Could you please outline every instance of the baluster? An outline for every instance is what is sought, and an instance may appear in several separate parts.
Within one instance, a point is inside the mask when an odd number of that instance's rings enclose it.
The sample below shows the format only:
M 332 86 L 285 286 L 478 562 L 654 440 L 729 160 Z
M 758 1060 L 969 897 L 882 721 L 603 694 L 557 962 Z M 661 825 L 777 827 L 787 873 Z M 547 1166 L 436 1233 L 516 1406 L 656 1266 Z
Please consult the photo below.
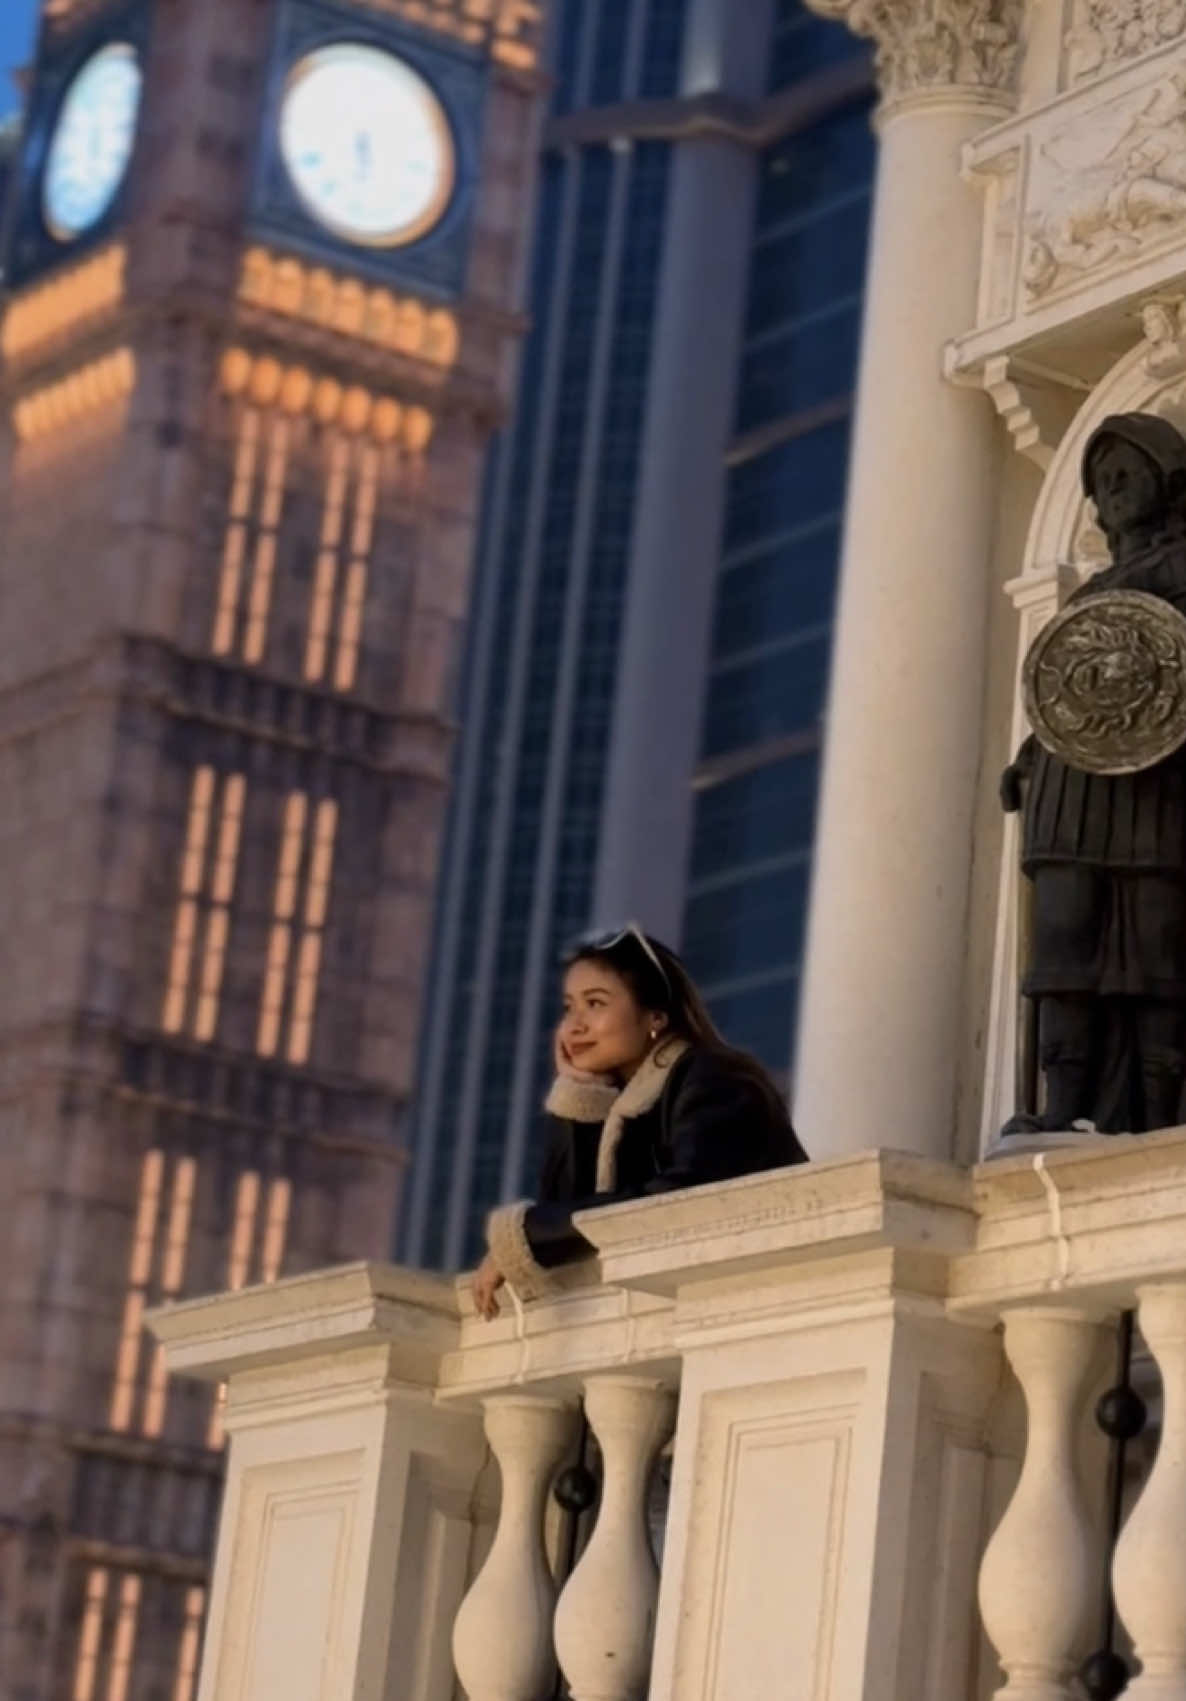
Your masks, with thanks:
M 1117 1383 L 1102 1394 L 1095 1408 L 1095 1422 L 1111 1442 L 1108 1518 L 1108 1550 L 1102 1619 L 1103 1643 L 1082 1666 L 1079 1677 L 1089 1701 L 1113 1701 L 1126 1690 L 1131 1674 L 1127 1660 L 1115 1650 L 1116 1611 L 1111 1582 L 1111 1565 L 1122 1523 L 1128 1443 L 1138 1438 L 1148 1418 L 1145 1404 L 1132 1385 L 1133 1311 L 1125 1311 L 1120 1321 Z
M 600 1510 L 590 1542 L 560 1597 L 555 1623 L 556 1649 L 575 1701 L 640 1701 L 648 1685 L 659 1575 L 650 1549 L 645 1520 L 646 1490 L 656 1455 L 674 1427 L 676 1397 L 662 1383 L 627 1376 L 592 1379 L 586 1386 L 586 1415 L 602 1452 L 603 1480 Z
M 556 1592 L 544 1549 L 544 1516 L 550 1480 L 568 1447 L 573 1432 L 574 1414 L 564 1401 L 524 1396 L 500 1396 L 485 1401 L 485 1431 L 501 1472 L 501 1501 L 496 1535 L 482 1570 L 461 1605 L 453 1630 L 454 1665 L 469 1701 L 538 1701 L 549 1689 L 555 1665 L 551 1635 Z
M 1133 1639 L 1142 1673 L 1127 1686 L 1128 1701 L 1186 1701 L 1186 1383 L 1186 1284 L 1149 1286 L 1139 1292 L 1139 1326 L 1162 1374 L 1164 1402 L 1161 1438 L 1153 1468 L 1118 1543 L 1113 1570 L 1114 1595 L 1120 1616 Z
M 1074 1453 L 1077 1416 L 1086 1378 L 1096 1350 L 1099 1326 L 1095 1321 L 1073 1312 L 1018 1310 L 1005 1316 L 1004 1348 L 1024 1393 L 1028 1417 L 1025 1459 L 1014 1496 L 986 1550 L 980 1573 L 979 1592 L 982 1620 L 1006 1674 L 1006 1682 L 996 1693 L 996 1701 L 1074 1701 L 1073 1675 L 1086 1650 L 1097 1577 L 1095 1538 L 1076 1482 Z

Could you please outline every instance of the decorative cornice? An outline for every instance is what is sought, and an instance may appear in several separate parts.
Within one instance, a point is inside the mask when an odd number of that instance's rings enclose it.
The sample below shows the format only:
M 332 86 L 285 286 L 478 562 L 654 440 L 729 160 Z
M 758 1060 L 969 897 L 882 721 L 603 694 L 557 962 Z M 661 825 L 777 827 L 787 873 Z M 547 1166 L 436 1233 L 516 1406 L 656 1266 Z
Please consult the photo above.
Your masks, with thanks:
M 8 362 L 94 319 L 120 304 L 124 296 L 127 252 L 123 243 L 116 243 L 57 276 L 15 294 L 5 312 L 0 340 L 0 350 Z
M 413 296 L 397 296 L 385 288 L 369 288 L 355 277 L 333 273 L 323 267 L 310 267 L 291 256 L 273 253 L 264 247 L 253 247 L 244 254 L 238 292 L 241 302 L 446 370 L 456 363 L 461 343 L 457 317 L 445 307 L 431 308 Z
M 130 1031 L 125 1024 L 107 1023 L 104 1047 L 118 1046 L 120 1078 L 102 1083 L 103 1094 L 115 1093 L 125 1116 L 144 1106 L 164 1114 L 166 1121 L 180 1117 L 207 1131 L 231 1130 L 296 1140 L 305 1147 L 361 1160 L 373 1173 L 404 1169 L 408 1161 L 407 1148 L 384 1131 L 394 1126 L 406 1103 L 406 1094 L 390 1085 L 309 1066 L 294 1066 L 234 1049 L 146 1031 Z
M 531 71 L 537 67 L 541 55 L 544 21 L 542 0 L 360 0 L 363 6 L 452 36 L 475 46 L 487 45 L 493 58 L 514 71 Z
M 253 355 L 237 345 L 224 352 L 220 373 L 221 387 L 230 397 L 241 397 L 261 407 L 277 407 L 292 415 L 309 414 L 323 426 L 337 426 L 351 434 L 369 433 L 379 443 L 395 444 L 412 455 L 423 455 L 432 440 L 435 423 L 432 415 L 422 406 L 404 404 L 389 396 L 379 396 L 359 385 L 345 386 L 332 376 L 317 374 L 304 365 L 285 366 L 271 355 Z
M 537 69 L 541 56 L 544 21 L 543 0 L 354 0 L 360 9 L 403 19 L 422 28 L 438 32 L 475 48 L 488 50 L 495 61 L 518 73 Z M 43 0 L 42 13 L 48 27 L 62 30 L 80 24 L 114 4 L 116 0 Z
M 85 416 L 108 407 L 130 395 L 136 381 L 136 359 L 131 349 L 123 346 L 28 395 L 14 405 L 12 417 L 17 436 L 24 442 L 42 436 L 74 423 Z
M 873 41 L 884 111 L 922 99 L 957 95 L 1006 110 L 1013 104 L 1024 8 L 1023 0 L 809 0 L 813 10 L 846 23 L 852 31 Z
M 1116 65 L 1179 41 L 1183 28 L 1182 0 L 1080 0 L 1073 25 L 1068 34 L 1067 45 L 1071 52 L 1071 81 L 1076 82 L 1098 75 Z
M 405 782 L 438 787 L 445 785 L 456 727 L 441 715 L 407 712 L 363 694 L 342 694 L 238 662 L 189 653 L 160 638 L 119 632 L 107 635 L 67 663 L 30 680 L 0 688 L 0 751 L 101 701 L 140 706 L 188 723 L 196 737 L 250 741 L 260 753 L 271 749 L 284 762 L 307 756 L 349 764 L 359 772 L 398 776 Z
M 1049 468 L 1058 445 L 1083 394 L 1091 387 L 1085 382 L 1009 355 L 994 355 L 972 368 L 959 365 L 958 344 L 949 344 L 945 354 L 945 373 L 953 384 L 984 389 L 1007 428 L 1016 450 L 1044 471 Z

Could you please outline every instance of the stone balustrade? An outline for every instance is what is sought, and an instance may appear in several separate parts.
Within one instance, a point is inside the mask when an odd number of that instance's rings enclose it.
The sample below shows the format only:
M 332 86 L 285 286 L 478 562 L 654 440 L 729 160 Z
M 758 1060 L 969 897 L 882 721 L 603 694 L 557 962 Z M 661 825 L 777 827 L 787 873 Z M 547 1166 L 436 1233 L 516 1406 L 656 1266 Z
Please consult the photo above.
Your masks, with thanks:
M 1127 1692 L 1138 1701 L 1186 1701 L 1186 1130 L 1001 1160 L 971 1171 L 884 1151 L 613 1207 L 583 1220 L 601 1255 L 597 1275 L 576 1271 L 554 1298 L 481 1322 L 465 1285 L 385 1266 L 356 1265 L 162 1310 L 152 1319 L 173 1370 L 228 1382 L 229 1463 L 199 1701 L 551 1701 L 557 1656 L 574 1701 L 908 1701 L 1073 1701 L 1077 1666 L 1098 1641 L 1107 1563 L 1104 1444 L 1089 1415 L 1111 1372 L 1117 1316 L 1132 1308 L 1165 1384 L 1160 1453 L 1114 1556 L 1115 1602 L 1144 1667 Z M 602 1459 L 602 1491 L 590 1538 L 557 1598 L 558 1513 L 548 1491 L 575 1444 L 581 1403 Z M 650 1549 L 643 1509 L 653 1460 L 674 1433 L 672 1482 L 661 1578 Z

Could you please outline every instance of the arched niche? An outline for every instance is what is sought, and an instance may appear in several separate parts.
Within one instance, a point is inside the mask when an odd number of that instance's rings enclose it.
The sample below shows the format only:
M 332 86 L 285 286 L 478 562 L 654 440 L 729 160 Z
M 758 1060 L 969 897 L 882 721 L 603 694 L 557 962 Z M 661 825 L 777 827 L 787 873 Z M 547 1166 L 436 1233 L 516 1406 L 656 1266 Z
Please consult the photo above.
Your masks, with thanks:
M 1087 440 L 1105 417 L 1116 413 L 1147 412 L 1168 418 L 1186 435 L 1186 341 L 1154 339 L 1147 317 L 1147 337 L 1111 368 L 1085 399 L 1053 453 L 1029 527 L 1020 574 L 1003 587 L 1020 616 L 1010 746 L 1015 751 L 1028 731 L 1021 693 L 1021 665 L 1033 639 L 1071 593 L 1107 560 L 1106 546 L 1095 520 L 1094 507 L 1082 494 L 1080 467 Z M 1018 866 L 1020 823 L 1016 815 L 1005 818 L 997 910 L 981 1127 L 981 1150 L 986 1150 L 1017 1106 L 1021 876 Z

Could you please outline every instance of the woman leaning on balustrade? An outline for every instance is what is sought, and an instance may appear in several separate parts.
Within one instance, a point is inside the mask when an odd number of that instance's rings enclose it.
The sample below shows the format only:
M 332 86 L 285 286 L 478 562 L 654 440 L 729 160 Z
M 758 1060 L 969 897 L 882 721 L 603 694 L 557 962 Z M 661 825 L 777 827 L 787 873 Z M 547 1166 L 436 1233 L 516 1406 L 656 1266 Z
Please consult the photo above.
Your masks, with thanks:
M 778 1089 L 758 1063 L 722 1040 L 680 958 L 634 924 L 578 942 L 566 956 L 562 1016 L 555 1035 L 556 1078 L 545 1104 L 553 1125 L 536 1198 L 504 1206 L 492 1212 L 487 1225 L 488 1252 L 473 1281 L 476 1309 L 489 1320 L 498 1314 L 497 1290 L 507 1282 L 522 1299 L 546 1293 L 552 1269 L 591 1255 L 594 1249 L 572 1222 L 576 1211 L 806 1161 Z

